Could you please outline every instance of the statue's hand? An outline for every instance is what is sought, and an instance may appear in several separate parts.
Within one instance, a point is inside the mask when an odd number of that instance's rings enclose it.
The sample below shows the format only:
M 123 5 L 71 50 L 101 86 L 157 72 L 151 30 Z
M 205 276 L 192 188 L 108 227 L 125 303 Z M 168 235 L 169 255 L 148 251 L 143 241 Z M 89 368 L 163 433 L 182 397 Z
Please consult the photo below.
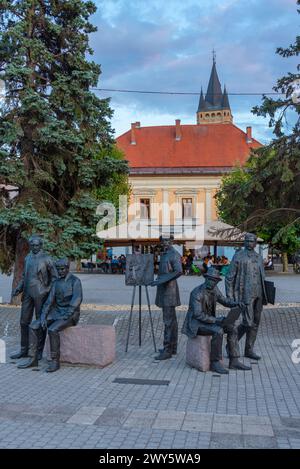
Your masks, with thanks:
M 21 293 L 21 289 L 17 288 L 13 290 L 12 295 L 13 297 L 17 296 Z
M 44 316 L 42 319 L 41 317 L 41 326 L 43 330 L 46 330 L 47 328 L 47 320 Z
M 225 316 L 220 316 L 216 318 L 216 322 L 218 325 L 222 325 L 223 322 L 225 318 Z

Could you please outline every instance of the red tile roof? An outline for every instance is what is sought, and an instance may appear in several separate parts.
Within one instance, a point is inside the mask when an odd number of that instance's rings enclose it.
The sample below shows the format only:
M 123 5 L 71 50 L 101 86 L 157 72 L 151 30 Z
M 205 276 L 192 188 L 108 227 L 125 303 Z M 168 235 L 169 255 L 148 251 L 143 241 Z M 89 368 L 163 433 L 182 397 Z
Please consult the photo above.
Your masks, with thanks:
M 226 168 L 232 167 L 238 162 L 243 164 L 249 155 L 251 148 L 256 148 L 262 145 L 252 137 L 252 143 L 247 143 L 247 134 L 233 124 L 189 125 L 180 125 L 181 137 L 180 141 L 175 140 L 175 126 L 159 126 L 134 128 L 136 145 L 131 145 L 131 130 L 118 137 L 117 142 L 118 147 L 123 150 L 131 168 L 135 174 L 138 168 L 143 169 L 148 168 L 147 173 L 153 168 L 173 168 L 186 168 L 208 168 L 220 168 L 221 173 Z

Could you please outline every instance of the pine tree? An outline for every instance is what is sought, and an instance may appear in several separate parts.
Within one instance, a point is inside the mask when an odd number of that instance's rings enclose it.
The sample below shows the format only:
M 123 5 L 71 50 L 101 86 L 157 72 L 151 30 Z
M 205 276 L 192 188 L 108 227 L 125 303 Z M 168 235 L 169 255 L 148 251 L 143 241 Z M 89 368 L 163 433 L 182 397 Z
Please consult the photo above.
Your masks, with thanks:
M 96 197 L 97 189 L 110 184 L 120 175 L 122 179 L 128 170 L 127 162 L 114 156 L 114 146 L 113 133 L 109 121 L 112 115 L 108 100 L 97 98 L 90 88 L 97 86 L 101 71 L 99 65 L 87 59 L 93 52 L 89 46 L 89 34 L 97 30 L 88 19 L 97 10 L 93 2 L 80 0 L 0 0 L 0 77 L 5 84 L 5 96 L 1 103 L 0 124 L 0 182 L 1 186 L 0 215 L 0 268 L 5 272 L 10 272 L 15 262 L 15 283 L 20 273 L 27 247 L 25 239 L 30 233 L 39 233 L 43 235 L 46 247 L 52 255 L 78 259 L 89 256 L 97 248 L 95 209 L 98 202 Z M 8 185 L 17 188 L 17 197 L 9 198 Z

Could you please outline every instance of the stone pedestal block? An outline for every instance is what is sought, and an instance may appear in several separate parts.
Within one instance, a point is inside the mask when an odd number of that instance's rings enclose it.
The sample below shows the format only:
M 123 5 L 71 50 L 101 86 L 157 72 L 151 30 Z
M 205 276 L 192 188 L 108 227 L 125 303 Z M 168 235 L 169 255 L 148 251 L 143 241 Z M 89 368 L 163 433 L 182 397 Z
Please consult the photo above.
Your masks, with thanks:
M 60 361 L 74 364 L 95 365 L 93 366 L 104 367 L 115 361 L 116 339 L 115 329 L 113 326 L 103 325 L 78 325 L 76 326 L 67 328 L 60 333 Z M 47 337 L 46 346 L 46 350 L 47 358 L 50 359 L 50 348 L 49 337 Z
M 204 372 L 210 370 L 210 366 L 211 336 L 198 336 L 194 338 L 188 338 L 186 349 L 186 363 L 190 366 Z

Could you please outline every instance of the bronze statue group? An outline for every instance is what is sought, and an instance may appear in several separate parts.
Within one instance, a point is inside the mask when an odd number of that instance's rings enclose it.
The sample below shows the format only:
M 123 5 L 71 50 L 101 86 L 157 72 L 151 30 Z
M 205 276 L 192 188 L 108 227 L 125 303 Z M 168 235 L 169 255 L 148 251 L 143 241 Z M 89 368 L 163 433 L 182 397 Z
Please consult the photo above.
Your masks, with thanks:
M 244 355 L 253 360 L 261 359 L 254 351 L 254 347 L 263 306 L 268 302 L 266 292 L 263 259 L 255 250 L 257 239 L 256 234 L 248 233 L 245 236 L 244 248 L 235 254 L 225 279 L 226 298 L 216 286 L 222 279 L 218 270 L 213 267 L 209 267 L 204 275 L 205 281 L 191 292 L 187 314 L 181 331 L 191 339 L 199 335 L 207 335 L 211 337 L 210 367 L 212 371 L 222 374 L 228 374 L 222 363 L 222 349 L 223 335 L 227 333 L 227 351 L 229 358 L 229 369 L 248 370 L 252 369 L 239 361 L 239 340 L 246 334 L 245 348 Z M 170 359 L 177 352 L 178 326 L 175 308 L 180 305 L 180 300 L 177 279 L 182 273 L 182 267 L 179 253 L 172 247 L 172 238 L 161 238 L 162 252 L 161 256 L 158 277 L 151 285 L 157 285 L 156 305 L 162 308 L 164 327 L 164 339 L 163 348 L 155 359 L 160 360 Z M 232 308 L 228 316 L 216 317 L 216 306 L 217 302 L 226 307 Z M 241 314 L 242 320 L 240 324 L 236 325 L 237 319 Z
M 218 270 L 210 266 L 204 276 L 204 282 L 191 291 L 188 310 L 181 331 L 191 339 L 200 335 L 211 336 L 210 369 L 221 374 L 229 373 L 222 363 L 222 350 L 223 336 L 227 333 L 227 344 L 226 348 L 229 358 L 229 369 L 246 370 L 252 369 L 239 361 L 239 340 L 246 334 L 244 356 L 258 361 L 260 357 L 253 351 L 263 307 L 268 302 L 265 286 L 263 259 L 255 250 L 257 240 L 254 234 L 248 232 L 245 236 L 244 248 L 234 255 L 228 272 L 225 278 L 226 296 L 222 294 L 217 285 L 222 279 Z M 43 242 L 40 237 L 34 236 L 29 239 L 30 252 L 26 258 L 22 278 L 12 295 L 22 294 L 22 302 L 20 322 L 21 338 L 21 347 L 19 351 L 11 355 L 11 359 L 23 359 L 18 364 L 19 368 L 35 367 L 42 357 L 47 331 L 49 336 L 51 360 L 46 372 L 56 372 L 60 366 L 60 341 L 59 332 L 78 323 L 82 298 L 82 288 L 80 280 L 69 272 L 69 263 L 67 259 L 60 259 L 55 262 L 42 250 Z M 177 353 L 178 333 L 178 326 L 175 307 L 181 305 L 177 279 L 182 273 L 181 257 L 172 245 L 173 238 L 160 236 L 161 252 L 158 276 L 150 285 L 157 286 L 156 305 L 161 308 L 163 313 L 164 333 L 163 347 L 155 360 L 167 360 Z M 216 316 L 216 303 L 232 309 L 227 316 Z M 242 319 L 239 325 L 235 324 L 240 314 Z M 36 319 L 32 322 L 34 311 Z
M 55 262 L 42 250 L 43 242 L 40 237 L 34 236 L 29 240 L 30 252 L 26 258 L 22 278 L 19 284 L 13 292 L 14 296 L 22 293 L 22 303 L 20 320 L 21 338 L 21 347 L 19 351 L 11 355 L 11 359 L 27 358 L 18 364 L 18 368 L 25 368 L 37 366 L 39 361 L 42 357 L 47 331 L 49 336 L 51 360 L 46 372 L 56 372 L 60 366 L 60 341 L 59 332 L 78 323 L 80 312 L 80 305 L 82 301 L 82 290 L 81 281 L 75 276 L 69 272 L 69 263 L 67 259 L 60 259 Z M 36 320 L 32 321 L 35 310 Z

